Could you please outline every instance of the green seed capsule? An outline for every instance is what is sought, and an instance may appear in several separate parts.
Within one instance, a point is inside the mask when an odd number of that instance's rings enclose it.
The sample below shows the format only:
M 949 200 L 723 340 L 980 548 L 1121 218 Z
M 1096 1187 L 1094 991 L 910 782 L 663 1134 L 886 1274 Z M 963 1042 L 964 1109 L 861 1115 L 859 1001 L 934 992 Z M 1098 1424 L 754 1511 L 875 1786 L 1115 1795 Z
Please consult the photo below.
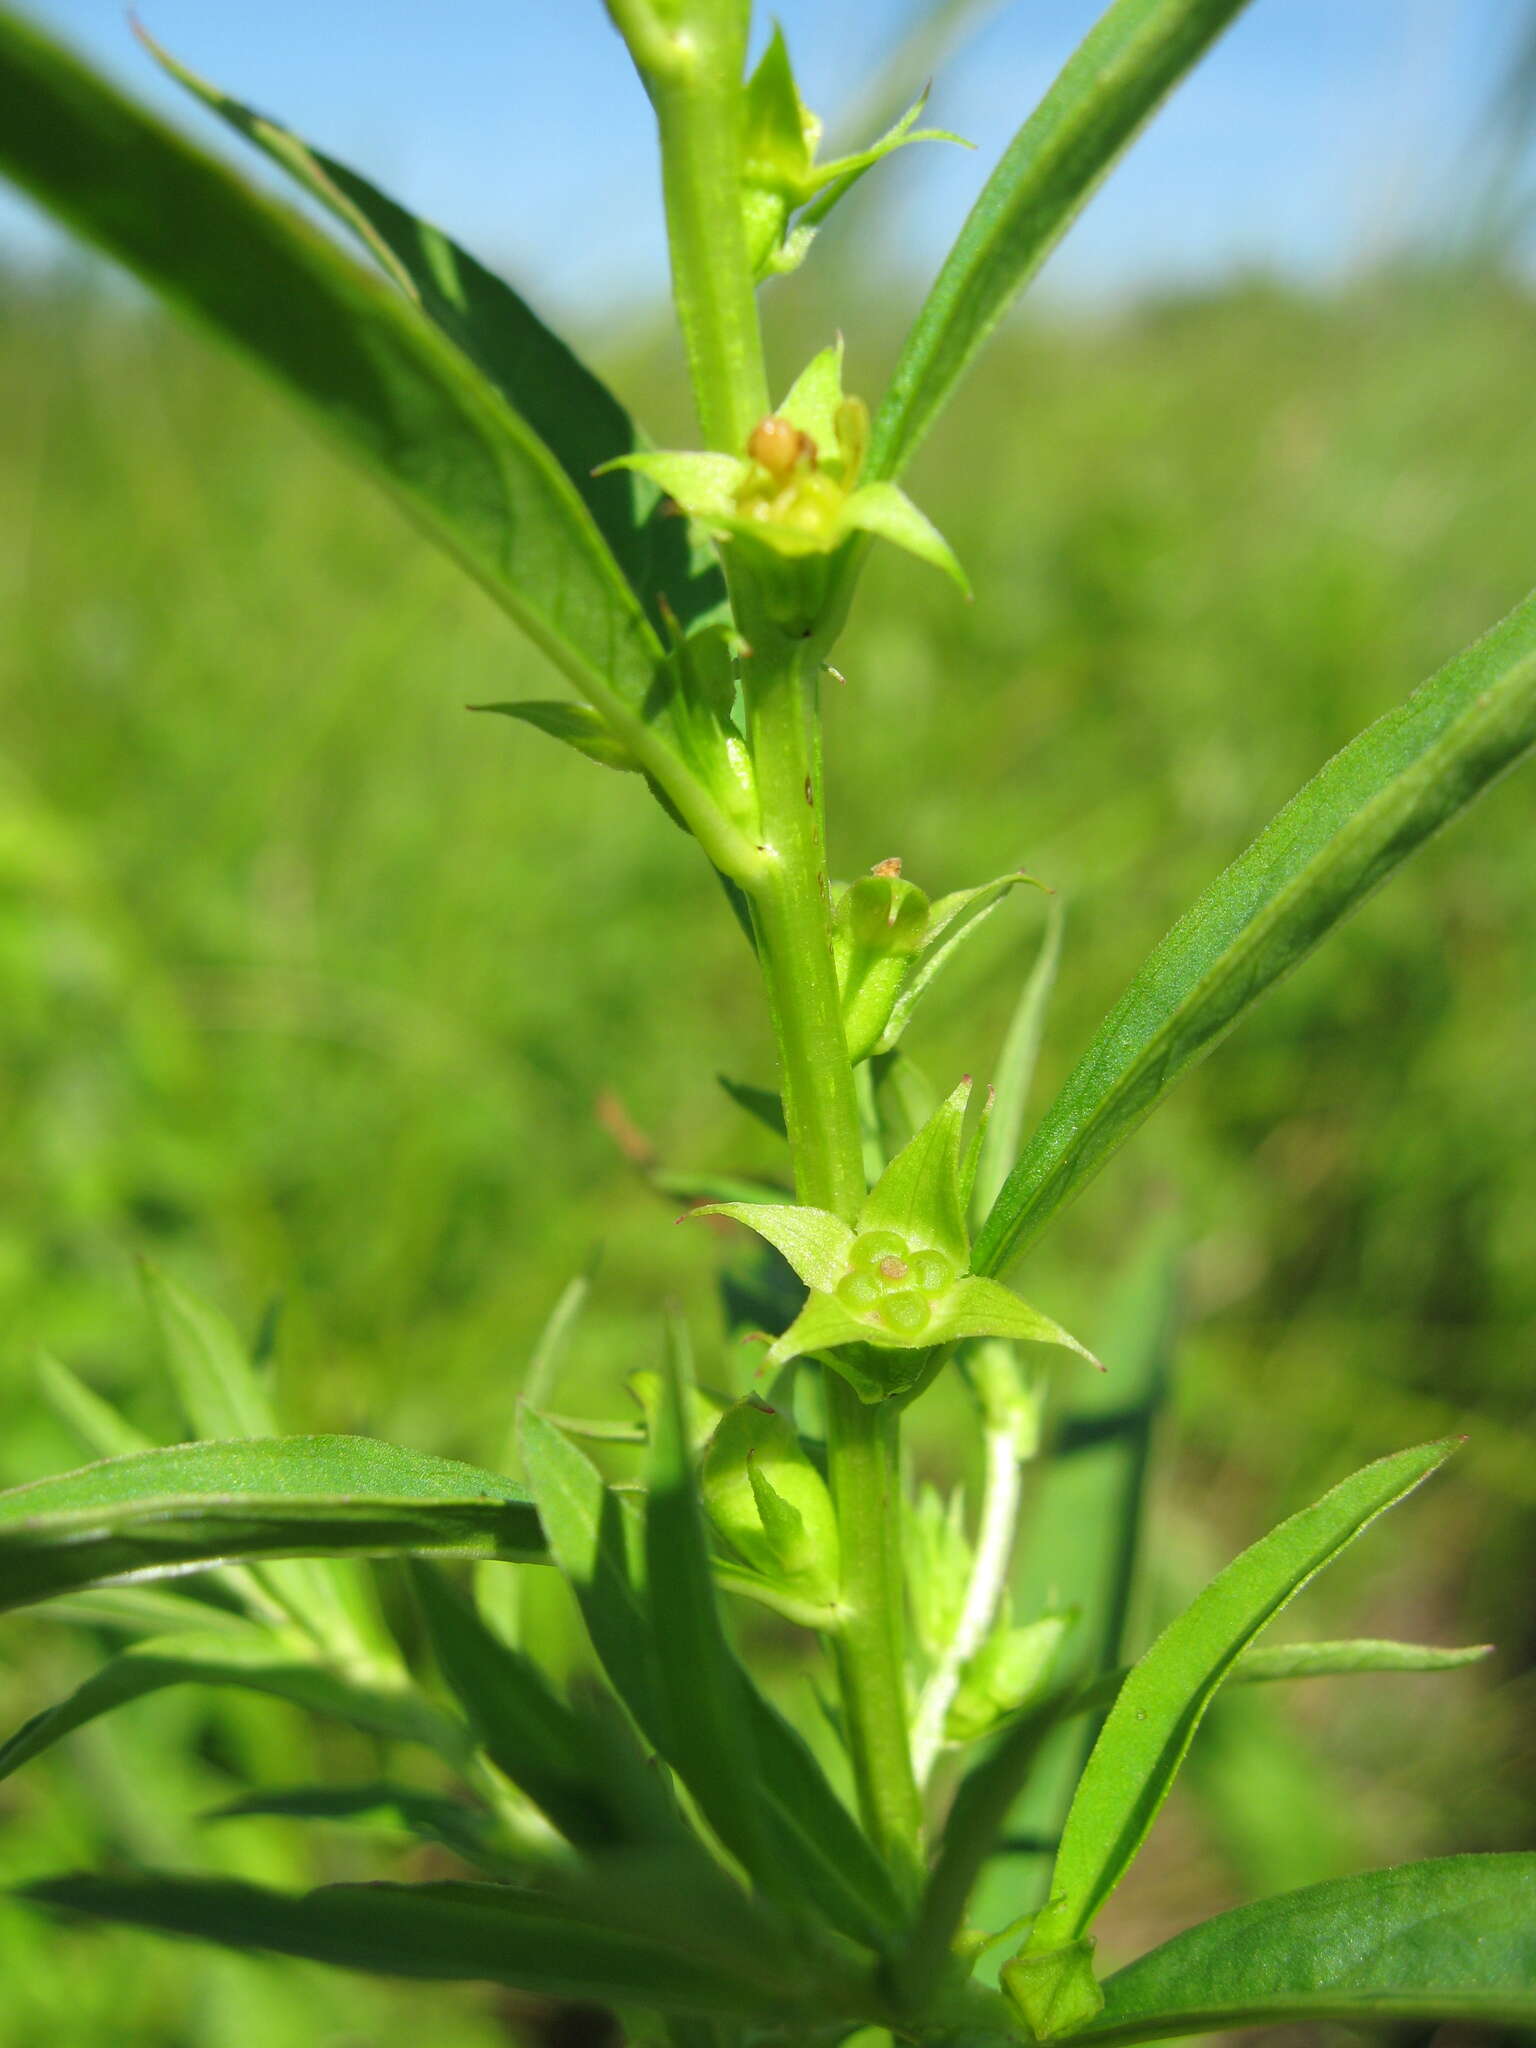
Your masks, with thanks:
M 855 1240 L 850 1253 L 850 1263 L 855 1268 L 873 1270 L 883 1259 L 892 1257 L 905 1260 L 909 1249 L 904 1239 L 893 1231 L 877 1230 L 862 1234 Z
M 879 1321 L 894 1335 L 909 1337 L 919 1334 L 928 1324 L 931 1312 L 928 1301 L 915 1290 L 908 1288 L 889 1293 L 881 1299 L 877 1313 Z
M 863 1313 L 874 1307 L 882 1297 L 883 1289 L 880 1280 L 870 1272 L 856 1270 L 845 1275 L 836 1287 L 837 1298 L 855 1314 Z
M 923 1250 L 911 1254 L 907 1262 L 910 1284 L 930 1296 L 945 1292 L 953 1283 L 955 1276 L 951 1262 L 941 1253 L 934 1250 Z

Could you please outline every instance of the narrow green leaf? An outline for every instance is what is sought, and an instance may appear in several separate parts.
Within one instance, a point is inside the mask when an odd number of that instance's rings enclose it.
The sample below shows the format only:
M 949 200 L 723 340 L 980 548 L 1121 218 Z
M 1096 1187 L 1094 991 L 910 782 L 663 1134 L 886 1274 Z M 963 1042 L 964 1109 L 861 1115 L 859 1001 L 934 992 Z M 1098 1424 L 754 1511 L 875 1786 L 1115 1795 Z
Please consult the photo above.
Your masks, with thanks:
M 891 1876 L 852 1814 L 835 1793 L 801 1733 L 752 1687 L 748 1699 L 753 1743 L 761 1776 L 760 1791 L 771 1817 L 776 1855 L 797 1884 L 832 1925 L 851 1938 L 881 1951 L 899 1937 L 903 1909 Z
M 298 1897 L 235 1882 L 162 1877 L 120 1879 L 79 1876 L 34 1885 L 23 1895 L 44 1906 L 239 1948 L 266 1950 L 378 1974 L 441 1980 L 474 1978 L 550 1997 L 787 2022 L 823 2017 L 828 1988 L 815 1971 L 785 1969 L 782 1951 L 764 1943 L 755 1964 L 748 1950 L 725 1965 L 715 1956 L 689 1953 L 687 1915 L 677 1915 L 671 1944 L 583 1914 L 553 1894 L 482 1883 L 336 1885 Z
M 1062 1714 L 1070 1709 L 1072 1689 L 1064 1685 L 1032 1705 L 973 1763 L 961 1781 L 945 1824 L 938 1852 L 925 1885 L 916 1920 L 897 1966 L 902 1991 L 919 2007 L 926 2002 L 951 1959 L 951 1951 L 978 1876 L 993 1850 L 1005 1819 Z
M 1086 1183 L 1185 1071 L 1209 1051 L 1246 1011 L 1406 858 L 1509 768 L 1536 742 L 1536 599 L 1534 595 L 1328 763 L 1164 939 L 1110 1015 L 1037 1128 L 977 1238 L 976 1270 L 997 1271 L 1037 1236 L 1053 1213 Z
M 779 1092 L 735 1080 L 723 1074 L 716 1074 L 717 1083 L 729 1097 L 758 1122 L 781 1139 L 788 1136 L 782 1098 Z
M 175 60 L 136 24 L 140 40 L 165 71 L 283 169 L 360 240 L 387 273 L 526 421 L 555 457 L 642 603 L 652 608 L 661 593 L 685 627 L 724 604 L 724 584 L 712 555 L 691 549 L 686 528 L 666 514 L 661 493 L 638 478 L 593 473 L 617 455 L 640 451 L 649 445 L 619 401 L 511 287 L 433 225 L 410 213 L 349 167 L 311 147 L 285 127 L 220 91 Z
M 1052 1420 L 1053 1455 L 1033 1467 L 1013 1577 L 1014 1609 L 1025 1616 L 1064 1610 L 1078 1613 L 1070 1654 L 1083 1670 L 1095 1671 L 1120 1664 L 1127 1653 L 1128 1618 L 1133 1609 L 1145 1490 L 1155 1426 L 1165 1402 L 1177 1325 L 1175 1231 L 1165 1222 L 1156 1225 L 1114 1288 L 1103 1326 L 1106 1374 L 1073 1374 L 1056 1380 L 1063 1397 Z M 1078 1718 L 1050 1732 L 1017 1804 L 998 1829 L 1012 1841 L 1044 1843 L 1044 1849 L 1001 1856 L 984 1871 L 972 1912 L 979 1925 L 1004 1925 L 1043 1901 L 1049 1854 L 1059 1836 L 1098 1724 Z
M 595 1252 L 584 1269 L 565 1284 L 542 1326 L 523 1375 L 519 1398 L 537 1406 L 546 1402 L 589 1297 L 598 1261 Z M 473 1567 L 474 1600 L 478 1611 L 505 1641 L 515 1644 L 519 1641 L 522 1609 L 522 1575 L 506 1572 L 493 1563 Z M 517 1423 L 517 1406 L 515 1402 L 497 1468 L 504 1470 L 519 1470 L 520 1454 Z
M 641 772 L 642 763 L 612 728 L 592 707 L 567 701 L 523 700 L 481 704 L 468 707 L 474 711 L 500 714 L 533 726 L 597 763 L 622 772 Z
M 553 1560 L 573 1590 L 594 1649 L 612 1686 L 648 1739 L 664 1750 L 664 1725 L 655 1647 L 634 1573 L 617 1500 L 589 1459 L 543 1416 L 525 1403 L 520 1406 L 519 1438 L 524 1468 Z
M 1463 1668 L 1482 1661 L 1492 1653 L 1493 1645 L 1442 1647 L 1375 1639 L 1342 1639 L 1249 1648 L 1236 1659 L 1223 1683 L 1228 1686 L 1360 1675 L 1437 1672 Z M 1073 1712 L 1093 1714 L 1107 1711 L 1128 1678 L 1130 1666 L 1103 1673 L 1083 1688 L 1076 1701 Z
M 225 1629 L 242 1634 L 248 1626 L 247 1616 L 200 1595 L 219 1575 L 207 1574 L 166 1589 L 151 1585 L 102 1587 L 50 1600 L 40 1611 L 39 1618 L 142 1635 L 191 1630 Z M 270 1618 L 281 1623 L 286 1618 L 274 1611 Z
M 60 1361 L 45 1355 L 39 1359 L 39 1388 L 50 1407 L 79 1440 L 82 1450 L 99 1460 L 126 1457 L 158 1447 Z M 139 1593 L 138 1598 L 159 1603 L 164 1611 L 152 1630 L 157 1634 L 180 1621 L 183 1626 L 201 1626 L 212 1611 L 203 1595 L 205 1589 L 221 1586 L 250 1617 L 281 1624 L 291 1612 L 266 1586 L 254 1570 L 230 1565 L 199 1578 L 196 1589 L 188 1593 Z M 95 1597 L 118 1603 L 130 1597 L 126 1589 Z
M 1457 1448 L 1454 1439 L 1412 1449 L 1374 1463 L 1345 1481 L 1240 1555 L 1164 1631 L 1127 1675 L 1073 1797 L 1053 1876 L 1050 1902 L 1030 1938 L 1035 1951 L 1066 1945 L 1084 1934 L 1138 1852 L 1176 1776 L 1206 1708 L 1242 1652 L 1298 1591 L 1385 1510 L 1412 1490 Z
M 498 1876 L 511 1876 L 513 1867 L 495 1841 L 493 1823 L 484 1810 L 445 1796 L 426 1793 L 412 1787 L 382 1781 L 363 1785 L 341 1786 L 319 1785 L 253 1793 L 212 1810 L 203 1818 L 214 1821 L 248 1818 L 288 1818 L 306 1821 L 371 1822 L 447 1848 L 467 1862 Z
M 653 1634 L 629 1561 L 616 1499 L 586 1457 L 544 1418 L 525 1406 L 521 1422 L 524 1463 L 552 1555 L 574 1590 L 595 1649 L 612 1684 L 648 1739 L 674 1763 Z M 855 1939 L 878 1946 L 900 1922 L 900 1905 L 890 1878 L 851 1814 L 836 1794 L 801 1736 L 753 1687 L 746 1687 L 745 1702 L 758 1769 L 757 1795 L 770 1814 L 777 1856 L 833 1924 Z
M 958 950 L 978 930 L 1019 882 L 1033 882 L 1033 878 L 1019 871 L 936 900 L 931 907 L 922 946 L 896 999 L 876 1050 L 881 1053 L 889 1052 L 898 1042 L 919 1000 Z
M 497 1638 L 433 1567 L 417 1561 L 411 1574 L 439 1669 L 490 1760 L 574 1843 L 594 1848 L 623 1840 L 626 1828 L 587 1761 L 584 1726 L 533 1661 Z
M 1321 1883 L 1230 1911 L 1187 1930 L 1107 1979 L 1102 2013 L 1071 2038 L 1086 2043 L 1131 2043 L 1285 2023 L 1361 2027 L 1464 2022 L 1477 2027 L 1536 2028 L 1536 1853 L 1451 1856 Z
M 905 343 L 891 386 L 874 422 L 869 474 L 893 478 L 903 468 L 960 378 L 1019 290 L 1028 282 L 1114 160 L 1160 101 L 1239 10 L 1244 0 L 1116 0 L 1075 52 L 1040 105 L 1018 132 L 970 213 Z
M 1009 1021 L 995 1070 L 993 1112 L 983 1137 L 971 1210 L 979 1219 L 992 1207 L 1018 1155 L 1023 1135 L 1025 1116 L 1044 1034 L 1045 1021 L 1059 966 L 1065 914 L 1059 896 L 1048 899 L 1044 934 Z
M 71 227 L 254 359 L 312 414 L 496 600 L 634 749 L 723 870 L 752 865 L 748 844 L 654 726 L 667 693 L 655 689 L 663 658 L 662 644 L 570 477 L 529 423 L 461 350 L 388 285 L 351 263 L 329 238 L 267 201 L 89 70 L 43 32 L 0 7 L 0 170 Z
M 469 1749 L 462 1728 L 419 1696 L 408 1684 L 390 1685 L 375 1677 L 347 1674 L 324 1664 L 308 1639 L 280 1636 L 248 1625 L 241 1631 L 181 1632 L 136 1643 L 120 1653 L 60 1703 L 33 1718 L 0 1747 L 0 1780 L 90 1722 L 148 1694 L 183 1684 L 244 1689 L 280 1698 L 379 1735 L 426 1744 L 457 1764 L 465 1761 Z
M 0 1493 L 0 1610 L 109 1582 L 152 1578 L 233 1558 L 436 1552 L 542 1561 L 545 1551 L 536 1513 L 521 1487 L 474 1467 L 360 1437 L 314 1436 L 171 1447 L 113 1460 Z
M 73 1371 L 46 1353 L 38 1359 L 38 1387 L 52 1410 L 78 1440 L 83 1450 L 99 1458 L 115 1458 L 154 1448 L 153 1441 L 128 1421 L 119 1410 L 83 1382 Z
M 268 1390 L 231 1322 L 216 1309 L 192 1295 L 146 1261 L 140 1267 L 146 1294 L 161 1335 L 166 1366 L 184 1416 L 196 1438 L 218 1441 L 277 1437 L 280 1428 Z M 361 1585 L 348 1578 L 348 1566 L 312 1559 L 293 1559 L 254 1566 L 251 1575 L 278 1606 L 320 1641 L 345 1652 L 383 1647 L 382 1633 Z
M 758 1883 L 781 1894 L 785 1891 L 769 1847 L 748 1703 L 751 1683 L 726 1642 L 720 1618 L 686 1412 L 683 1374 L 675 1343 L 670 1345 L 646 1468 L 646 1549 L 653 1628 L 664 1653 L 659 1659 L 670 1758 L 717 1833 Z
M 1231 1674 L 1231 1683 L 1245 1683 L 1370 1674 L 1435 1672 L 1461 1668 L 1483 1661 L 1493 1652 L 1490 1644 L 1444 1647 L 1378 1639 L 1345 1639 L 1253 1647 L 1243 1652 Z
M 220 1441 L 244 1438 L 270 1438 L 278 1435 L 278 1423 L 268 1394 L 253 1368 L 247 1352 L 227 1318 L 173 1283 L 165 1274 L 146 1262 L 141 1268 L 146 1295 L 160 1331 L 170 1376 L 185 1418 L 198 1438 Z

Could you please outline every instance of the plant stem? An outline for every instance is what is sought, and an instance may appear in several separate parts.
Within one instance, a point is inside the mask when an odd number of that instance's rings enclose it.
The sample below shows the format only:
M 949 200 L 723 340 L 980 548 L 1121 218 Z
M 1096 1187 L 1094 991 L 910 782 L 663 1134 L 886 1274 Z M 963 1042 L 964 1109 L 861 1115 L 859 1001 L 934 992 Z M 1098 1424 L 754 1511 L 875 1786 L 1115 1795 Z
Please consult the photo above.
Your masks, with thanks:
M 787 639 L 765 621 L 752 621 L 746 693 L 764 830 L 765 871 L 750 892 L 760 956 L 779 1048 L 785 1111 L 799 1200 L 854 1220 L 866 1191 L 856 1094 L 847 1055 L 830 938 L 829 899 L 806 687 L 820 655 L 811 643 Z M 829 1474 L 842 1544 L 844 1625 L 835 1644 L 848 1736 L 865 1823 L 899 1879 L 915 1890 L 921 1873 L 921 1803 L 908 1743 L 900 1518 L 899 1413 L 894 1404 L 865 1405 L 838 1373 L 825 1373 Z
M 742 157 L 743 89 L 749 8 L 735 0 L 688 0 L 671 23 L 661 26 L 643 0 L 610 0 L 610 11 L 626 37 L 657 117 L 674 296 L 705 442 L 717 450 L 739 455 L 769 405 L 755 288 L 739 200 Z
M 799 1200 L 854 1220 L 866 1194 L 858 1112 L 832 953 L 816 740 L 809 694 L 826 640 L 791 637 L 763 609 L 749 573 L 732 578 L 737 624 L 752 650 L 743 667 L 749 746 L 758 787 L 762 842 L 758 867 L 738 877 L 748 896 L 779 1052 L 787 1128 Z M 626 38 L 657 116 L 675 299 L 705 440 L 714 449 L 739 454 L 769 405 L 761 333 L 739 201 L 748 5 L 742 0 L 609 0 L 610 12 Z M 864 1822 L 900 1881 L 915 1894 L 921 1876 L 921 1803 L 908 1743 L 900 1521 L 899 1414 L 893 1403 L 867 1408 L 838 1375 L 826 1373 L 829 1477 L 840 1528 L 846 1620 L 835 1644 L 847 1727 Z

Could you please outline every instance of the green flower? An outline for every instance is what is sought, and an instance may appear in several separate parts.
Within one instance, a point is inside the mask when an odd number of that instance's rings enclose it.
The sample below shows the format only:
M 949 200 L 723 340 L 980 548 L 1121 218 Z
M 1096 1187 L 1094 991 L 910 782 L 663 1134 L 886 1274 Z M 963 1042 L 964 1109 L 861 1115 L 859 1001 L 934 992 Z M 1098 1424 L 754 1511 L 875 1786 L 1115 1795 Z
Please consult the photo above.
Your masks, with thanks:
M 948 573 L 969 596 L 969 584 L 956 557 L 940 533 L 893 482 L 860 482 L 869 431 L 867 408 L 842 390 L 842 340 L 816 355 L 775 412 L 757 424 L 741 456 L 705 451 L 647 451 L 620 457 L 604 469 L 633 468 L 654 481 L 683 511 L 722 538 L 738 540 L 782 558 L 797 559 L 830 554 L 858 531 L 885 539 Z
M 811 1292 L 801 1312 L 766 1355 L 771 1368 L 806 1354 L 823 1357 L 870 1403 L 907 1390 L 918 1380 L 930 1349 L 972 1338 L 992 1336 L 1064 1347 L 1098 1364 L 1075 1338 L 1000 1282 L 970 1272 L 970 1244 L 965 1222 L 968 1175 L 961 1162 L 960 1141 L 970 1084 L 961 1084 L 890 1164 L 867 1196 L 854 1228 L 829 1211 L 795 1205 L 728 1203 L 705 1206 L 690 1213 L 727 1215 L 753 1229 L 777 1248 Z

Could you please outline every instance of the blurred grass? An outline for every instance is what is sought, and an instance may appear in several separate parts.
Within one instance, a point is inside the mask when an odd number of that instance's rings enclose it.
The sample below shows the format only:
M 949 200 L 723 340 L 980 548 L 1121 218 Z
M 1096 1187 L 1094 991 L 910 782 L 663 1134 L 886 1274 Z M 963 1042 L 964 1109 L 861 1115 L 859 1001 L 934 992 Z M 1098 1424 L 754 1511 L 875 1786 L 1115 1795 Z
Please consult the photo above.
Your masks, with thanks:
M 714 1089 L 714 1071 L 765 1083 L 772 1059 L 747 958 L 702 865 L 638 787 L 463 704 L 548 688 L 536 656 L 244 372 L 180 330 L 80 281 L 6 292 L 0 308 L 0 698 L 0 1484 L 75 1458 L 30 1391 L 31 1353 L 45 1343 L 157 1432 L 170 1431 L 131 1266 L 145 1252 L 251 1327 L 281 1304 L 278 1368 L 292 1425 L 361 1428 L 486 1459 L 502 1439 L 523 1358 L 560 1285 L 602 1245 L 601 1277 L 560 1405 L 598 1407 L 654 1350 L 657 1306 L 681 1294 L 708 1343 L 719 1240 L 674 1230 L 593 1113 L 609 1090 L 671 1165 L 774 1168 L 773 1148 Z M 934 892 L 1024 864 L 1068 899 L 1067 954 L 1042 1077 L 1053 1086 L 1160 932 L 1317 765 L 1536 581 L 1536 304 L 1507 283 L 1451 271 L 1389 275 L 1317 301 L 1253 283 L 1108 319 L 1047 317 L 1009 331 L 912 482 L 971 570 L 978 602 L 878 557 L 827 697 L 834 868 L 847 875 L 893 852 Z M 1530 1390 L 1536 1283 L 1536 921 L 1530 779 L 1514 778 L 1425 856 L 1240 1030 L 1068 1216 L 1030 1273 L 1030 1292 L 1085 1333 L 1148 1208 L 1177 1198 L 1187 1234 L 1191 1318 L 1155 1525 L 1172 1595 L 1351 1464 L 1430 1433 L 1470 1432 L 1459 1467 L 1346 1567 L 1320 1612 L 1370 1631 L 1502 1642 L 1493 1676 L 1356 1683 L 1233 1713 L 1208 1753 L 1209 1799 L 1174 1822 L 1178 1869 L 1204 1898 L 1362 1860 L 1522 1840 L 1536 1771 L 1525 1715 L 1536 1482 Z M 1003 911 L 933 1001 L 913 1040 L 938 1079 L 986 1067 L 1039 923 L 1035 903 Z M 139 1998 L 133 2040 L 242 2042 L 226 1974 L 97 1937 L 60 1940 L 59 1958 L 112 1955 L 111 1998 Z M 85 1860 L 133 1832 L 90 1822 L 91 1765 L 6 1786 L 3 1875 Z M 0 2042 L 100 2040 L 100 2014 L 59 2018 L 31 1921 L 0 1915 Z M 15 1721 L 63 1684 L 59 1632 L 18 1622 L 6 1633 L 0 1711 Z M 334 2032 L 266 2020 L 264 2039 L 363 2039 L 400 1994 L 348 1985 L 324 1993 Z M 830 327 L 793 286 L 780 299 L 785 376 Z M 157 1702 L 130 1718 L 158 1757 L 196 1712 Z M 849 334 L 851 387 L 878 388 L 882 339 Z M 1262 1720 L 1291 1744 L 1256 1794 L 1251 1731 Z M 656 389 L 663 364 L 634 348 L 625 389 Z M 1274 1829 L 1288 1784 L 1312 1789 L 1296 1827 Z M 953 1462 L 941 1398 L 923 1457 Z M 200 1781 L 244 1768 L 223 1754 L 186 1768 Z M 489 2039 L 471 2001 L 454 2043 Z

